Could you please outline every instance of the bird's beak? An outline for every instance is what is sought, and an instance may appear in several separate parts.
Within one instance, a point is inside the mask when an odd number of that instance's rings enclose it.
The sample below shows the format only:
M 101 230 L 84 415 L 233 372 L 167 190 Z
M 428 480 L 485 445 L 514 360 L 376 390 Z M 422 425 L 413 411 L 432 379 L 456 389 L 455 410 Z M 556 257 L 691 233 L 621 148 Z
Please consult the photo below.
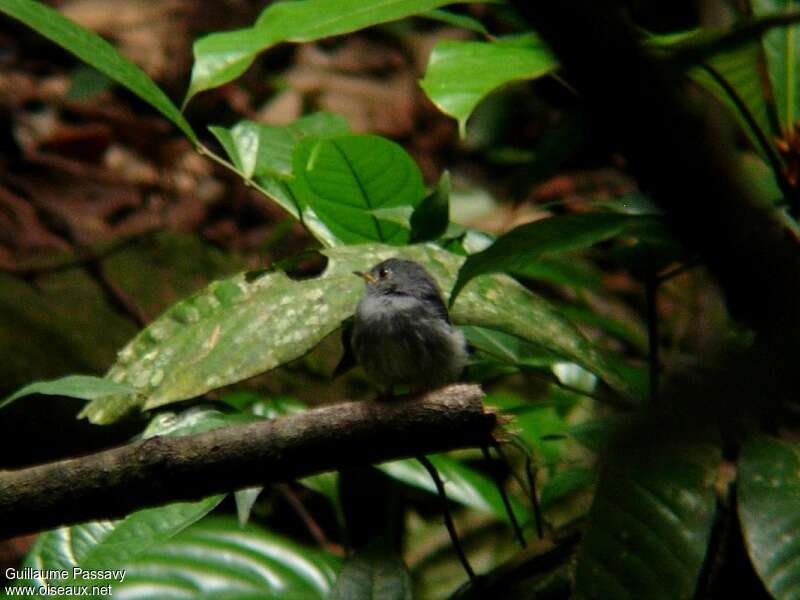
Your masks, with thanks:
M 374 284 L 376 283 L 376 279 L 368 272 L 353 271 L 353 275 L 354 274 L 362 278 L 369 284 Z

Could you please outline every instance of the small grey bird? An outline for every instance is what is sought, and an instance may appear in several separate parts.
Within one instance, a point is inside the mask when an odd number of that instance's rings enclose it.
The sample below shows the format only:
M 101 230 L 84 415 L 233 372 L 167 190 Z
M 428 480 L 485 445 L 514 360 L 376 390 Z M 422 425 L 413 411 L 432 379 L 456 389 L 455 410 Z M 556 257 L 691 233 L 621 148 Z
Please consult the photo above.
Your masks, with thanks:
M 414 388 L 432 389 L 454 381 L 459 377 L 468 359 L 467 345 L 463 333 L 452 325 L 436 282 L 422 266 L 413 261 L 391 258 L 376 265 L 368 272 L 354 272 L 366 281 L 366 291 L 357 307 L 351 342 L 352 350 L 369 377 L 381 386 L 405 385 Z

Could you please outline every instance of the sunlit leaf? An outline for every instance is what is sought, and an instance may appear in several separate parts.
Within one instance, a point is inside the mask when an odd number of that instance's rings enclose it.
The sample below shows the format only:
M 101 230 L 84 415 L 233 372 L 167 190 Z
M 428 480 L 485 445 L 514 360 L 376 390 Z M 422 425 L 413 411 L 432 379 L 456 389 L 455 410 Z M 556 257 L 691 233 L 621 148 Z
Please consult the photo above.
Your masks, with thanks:
M 134 389 L 128 385 L 115 382 L 108 379 L 93 376 L 81 375 L 70 375 L 54 380 L 34 382 L 23 387 L 4 399 L 0 403 L 1 408 L 22 397 L 35 394 L 58 395 L 84 399 L 89 400 L 114 394 L 121 394 L 126 395 L 134 393 Z
M 381 23 L 389 22 L 438 8 L 452 2 L 437 0 L 299 0 L 301 1 L 273 3 L 263 11 L 253 26 L 238 30 L 208 35 L 195 42 L 193 50 L 195 61 L 185 102 L 189 101 L 198 92 L 220 86 L 238 77 L 246 71 L 258 54 L 282 42 L 306 42 L 351 32 Z
M 110 423 L 137 407 L 152 408 L 199 395 L 213 389 L 251 377 L 302 356 L 352 314 L 363 291 L 363 282 L 351 273 L 355 270 L 367 270 L 382 260 L 395 256 L 418 261 L 430 271 L 445 291 L 453 282 L 464 259 L 431 244 L 400 247 L 373 245 L 336 247 L 322 252 L 329 258 L 326 270 L 317 278 L 295 281 L 278 271 L 251 278 L 244 274 L 216 282 L 186 300 L 175 305 L 141 332 L 120 352 L 117 363 L 109 370 L 108 379 L 135 387 L 137 396 L 110 396 L 93 400 L 82 413 L 96 423 Z M 516 336 L 587 368 L 624 395 L 632 391 L 615 366 L 548 302 L 506 276 L 479 276 L 470 283 L 452 309 L 452 318 L 458 324 L 481 326 Z
M 408 243 L 410 236 L 408 229 L 388 220 L 381 220 L 369 211 L 407 206 L 415 207 L 423 200 L 425 192 L 419 168 L 402 147 L 384 138 L 370 135 L 351 135 L 322 140 L 312 138 L 301 141 L 295 150 L 293 164 L 294 178 L 288 185 L 303 210 L 309 205 L 317 215 L 344 244 L 361 243 L 374 241 L 395 244 Z
M 422 17 L 439 21 L 485 35 L 488 35 L 488 31 L 484 25 L 479 21 L 469 16 L 442 10 L 436 9 L 419 14 Z
M 540 77 L 556 70 L 558 63 L 548 47 L 538 38 L 532 35 L 486 42 L 444 41 L 437 43 L 430 56 L 425 76 L 420 85 L 434 104 L 442 111 L 458 120 L 461 137 L 465 135 L 466 121 L 480 101 L 492 91 L 507 83 Z

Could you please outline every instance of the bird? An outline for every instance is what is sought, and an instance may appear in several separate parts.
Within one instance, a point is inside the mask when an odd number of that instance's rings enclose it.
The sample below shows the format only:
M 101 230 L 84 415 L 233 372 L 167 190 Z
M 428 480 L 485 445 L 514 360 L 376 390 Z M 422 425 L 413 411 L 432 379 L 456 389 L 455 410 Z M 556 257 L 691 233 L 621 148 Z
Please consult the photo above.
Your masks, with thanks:
M 436 281 L 423 266 L 414 261 L 397 258 L 390 258 L 377 264 L 367 272 L 353 271 L 366 281 L 366 289 L 356 309 L 350 344 L 356 359 L 371 380 L 391 393 L 394 386 L 406 386 L 413 391 L 432 390 L 458 380 L 468 360 L 468 347 L 464 334 L 452 324 Z

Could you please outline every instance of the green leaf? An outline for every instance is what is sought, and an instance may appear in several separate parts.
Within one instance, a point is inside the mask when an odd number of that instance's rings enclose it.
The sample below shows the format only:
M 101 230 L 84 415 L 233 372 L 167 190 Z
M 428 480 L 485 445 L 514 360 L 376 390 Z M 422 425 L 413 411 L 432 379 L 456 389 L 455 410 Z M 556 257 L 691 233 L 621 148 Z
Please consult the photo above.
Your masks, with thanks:
M 286 180 L 292 177 L 292 154 L 298 142 L 306 137 L 325 138 L 348 134 L 350 130 L 349 125 L 343 116 L 328 112 L 319 112 L 305 116 L 286 126 L 273 126 L 246 120 L 241 121 L 232 128 L 214 127 L 209 128 L 223 146 L 234 164 L 242 173 L 247 180 L 264 175 Z
M 305 42 L 347 33 L 381 23 L 393 21 L 441 7 L 450 3 L 446 0 L 299 0 L 301 1 L 273 3 L 263 11 L 253 26 L 239 30 L 208 35 L 195 42 L 193 49 L 195 61 L 192 71 L 191 81 L 184 104 L 199 92 L 220 86 L 238 77 L 248 69 L 258 54 L 282 42 Z
M 514 272 L 518 270 L 525 272 L 529 263 L 547 253 L 564 252 L 588 247 L 632 229 L 644 223 L 652 221 L 652 217 L 640 217 L 610 213 L 583 213 L 552 217 L 519 226 L 496 239 L 490 247 L 483 251 L 469 256 L 461 270 L 452 291 L 450 302 L 452 303 L 466 284 L 477 275 L 499 271 Z
M 247 180 L 296 219 L 303 220 L 296 200 L 284 182 L 293 177 L 292 164 L 292 155 L 299 141 L 307 137 L 324 138 L 346 134 L 350 131 L 348 122 L 338 114 L 327 112 L 318 112 L 305 116 L 286 126 L 272 126 L 245 120 L 229 129 L 216 126 L 209 127 L 242 177 Z M 310 231 L 324 243 L 333 236 L 325 226 L 321 229 L 314 227 L 314 215 L 307 215 L 306 224 Z
M 268 598 L 276 600 L 324 600 L 331 589 L 340 560 L 335 556 L 302 546 L 251 523 L 243 528 L 232 517 L 210 517 L 190 527 L 166 543 L 154 546 L 125 565 L 127 575 L 124 582 L 114 585 L 114 597 L 161 600 L 168 597 L 207 600 L 222 598 L 233 600 Z
M 518 265 L 514 271 L 514 275 L 557 284 L 571 286 L 577 288 L 586 288 L 597 290 L 603 288 L 602 271 L 587 261 L 582 261 L 579 257 L 566 254 L 553 256 L 540 257 L 523 265 Z
M 689 71 L 689 77 L 708 90 L 728 108 L 752 143 L 754 149 L 765 158 L 770 150 L 763 146 L 764 137 L 768 143 L 772 136 L 776 135 L 770 117 L 770 109 L 760 77 L 762 58 L 761 47 L 757 40 L 742 46 L 724 50 L 708 58 L 704 66 L 695 67 Z M 741 101 L 748 114 L 744 113 L 737 100 Z
M 798 73 L 798 57 L 800 53 L 800 30 L 797 26 L 774 28 L 763 36 L 763 44 L 766 56 L 767 68 L 779 121 L 783 133 L 790 132 L 800 116 L 800 77 Z M 751 5 L 755 16 L 763 16 L 780 12 L 787 12 L 797 5 L 790 0 L 752 0 Z
M 40 535 L 25 560 L 24 566 L 40 570 L 67 570 L 72 573 L 73 566 L 88 570 L 127 568 L 133 558 L 152 548 L 159 548 L 168 540 L 193 523 L 200 519 L 217 506 L 224 496 L 220 495 L 189 503 L 179 503 L 137 511 L 118 521 L 97 521 L 71 527 L 66 527 L 46 532 Z M 61 580 L 37 578 L 24 582 L 29 585 L 69 585 L 72 577 Z M 115 583 L 114 588 L 115 594 L 120 584 Z M 81 580 L 82 586 L 90 582 Z M 96 585 L 104 585 L 101 581 Z
M 576 492 L 586 489 L 594 480 L 595 474 L 593 469 L 582 467 L 575 467 L 566 469 L 556 472 L 553 476 L 548 479 L 542 489 L 541 497 L 540 501 L 542 510 L 548 510 L 556 505 L 559 501 Z
M 560 461 L 563 447 L 563 440 L 548 440 L 548 436 L 562 434 L 568 426 L 564 418 L 559 412 L 558 408 L 552 401 L 544 402 L 530 402 L 514 396 L 493 393 L 488 395 L 485 401 L 488 406 L 496 407 L 514 416 L 512 428 L 528 447 L 533 448 L 539 462 L 548 465 L 553 465 Z
M 451 287 L 465 259 L 431 244 L 397 247 L 376 244 L 331 248 L 322 252 L 328 259 L 327 268 L 318 278 L 296 281 L 277 271 L 253 278 L 245 274 L 214 282 L 204 290 L 168 309 L 122 349 L 107 378 L 136 388 L 138 396 L 110 396 L 93 400 L 81 413 L 95 423 L 111 423 L 135 408 L 149 409 L 192 397 L 264 372 L 304 355 L 352 314 L 365 288 L 352 271 L 367 270 L 386 258 L 399 257 L 417 261 L 428 269 L 445 291 Z M 546 349 L 597 374 L 613 388 L 628 396 L 633 392 L 616 367 L 547 301 L 532 293 L 507 276 L 493 275 L 476 277 L 465 289 L 450 314 L 456 324 L 481 326 L 518 337 Z
M 429 455 L 428 460 L 436 467 L 444 484 L 449 499 L 479 511 L 492 514 L 505 521 L 509 520 L 502 498 L 493 480 L 445 454 Z M 407 484 L 437 494 L 436 487 L 427 470 L 415 459 L 405 459 L 382 464 L 377 467 L 390 476 Z M 518 520 L 523 523 L 529 520 L 526 510 L 515 497 L 508 497 Z
M 257 416 L 241 413 L 228 414 L 206 406 L 195 406 L 180 412 L 160 412 L 152 418 L 145 429 L 139 437 L 143 440 L 157 436 L 182 436 L 205 432 L 234 424 L 248 423 L 258 420 Z
M 443 10 L 432 10 L 420 14 L 421 17 L 443 22 L 447 24 L 459 27 L 484 35 L 490 35 L 485 26 L 479 21 L 467 15 L 459 14 Z
M 800 444 L 783 441 L 760 435 L 752 438 L 744 445 L 739 459 L 737 483 L 738 510 L 749 555 L 756 570 L 770 593 L 778 600 L 800 598 L 800 515 Z
M 153 107 L 182 130 L 193 143 L 199 143 L 194 131 L 175 105 L 144 71 L 123 57 L 114 47 L 99 36 L 68 19 L 56 11 L 38 2 L 31 0 L 0 0 L 0 11 L 22 22 L 67 50 L 111 79 L 121 84 Z
M 435 188 L 414 210 L 410 218 L 411 238 L 411 243 L 430 241 L 438 239 L 447 231 L 449 223 L 449 213 L 450 179 L 448 171 L 444 171 L 441 176 Z
M 413 600 L 413 593 L 410 573 L 402 558 L 385 544 L 378 540 L 359 550 L 345 561 L 328 600 Z
M 54 380 L 34 382 L 23 387 L 4 399 L 0 403 L 1 408 L 22 397 L 34 394 L 59 395 L 89 400 L 113 394 L 121 394 L 128 395 L 134 393 L 134 389 L 130 386 L 99 377 L 83 375 L 70 375 Z
M 319 219 L 323 221 L 341 242 L 350 244 L 377 241 L 399 245 L 409 242 L 409 230 L 392 222 L 379 219 L 369 211 L 405 206 L 415 207 L 422 201 L 425 193 L 420 172 L 416 164 L 400 146 L 384 138 L 370 135 L 359 136 L 353 135 L 322 140 L 306 139 L 300 142 L 294 153 L 293 167 L 295 179 L 288 185 L 304 212 L 310 206 Z
M 420 85 L 434 104 L 443 112 L 458 120 L 461 137 L 465 137 L 466 121 L 480 101 L 493 90 L 509 82 L 539 78 L 555 70 L 559 65 L 548 47 L 538 38 L 532 35 L 505 39 L 486 42 L 445 41 L 437 43 L 431 54 L 425 76 Z
M 249 520 L 252 509 L 258 497 L 265 488 L 262 486 L 256 486 L 235 491 L 234 496 L 237 512 L 238 521 L 241 526 L 245 526 Z
M 620 448 L 608 458 L 599 480 L 576 570 L 575 590 L 577 597 L 607 600 L 638 598 L 673 600 L 692 598 L 705 557 L 714 519 L 716 502 L 714 487 L 720 456 L 718 449 L 709 445 L 666 443 L 663 439 L 654 444 L 639 440 Z
M 559 356 L 541 347 L 526 341 L 516 336 L 481 327 L 469 326 L 460 327 L 470 344 L 478 350 L 502 362 L 513 365 L 539 369 L 549 367 L 562 360 Z
M 776 179 L 776 174 L 764 161 L 760 156 L 752 152 L 740 152 L 738 156 L 737 164 L 742 176 L 742 181 L 747 183 L 758 199 L 765 205 L 775 206 L 781 204 L 784 200 L 784 195 Z

